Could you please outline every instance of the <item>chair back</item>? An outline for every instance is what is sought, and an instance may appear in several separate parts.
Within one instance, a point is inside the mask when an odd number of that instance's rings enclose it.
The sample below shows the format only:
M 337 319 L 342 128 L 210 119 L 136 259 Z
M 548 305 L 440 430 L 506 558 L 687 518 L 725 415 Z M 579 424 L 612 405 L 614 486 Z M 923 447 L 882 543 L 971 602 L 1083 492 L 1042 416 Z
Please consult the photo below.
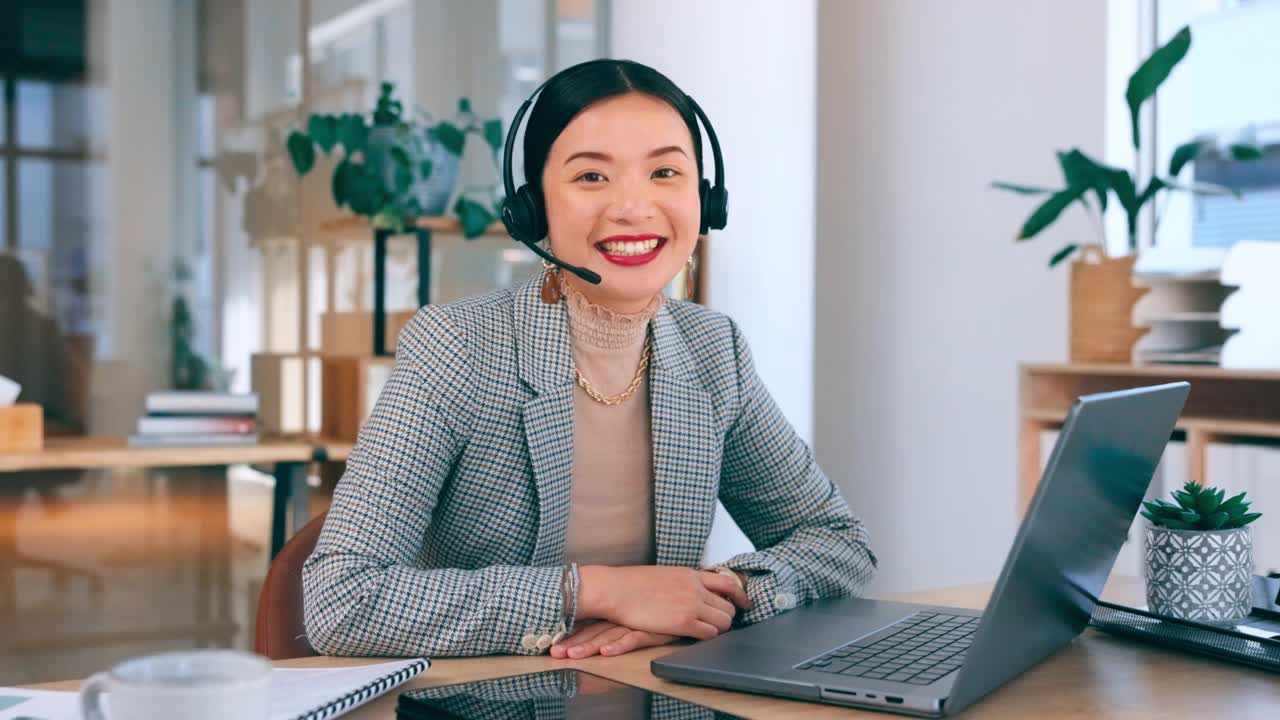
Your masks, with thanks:
M 323 513 L 310 521 L 289 539 L 271 563 L 259 597 L 255 633 L 255 652 L 273 660 L 314 656 L 318 654 L 307 641 L 303 619 L 303 596 L 301 574 L 303 564 L 313 551 L 328 513 Z

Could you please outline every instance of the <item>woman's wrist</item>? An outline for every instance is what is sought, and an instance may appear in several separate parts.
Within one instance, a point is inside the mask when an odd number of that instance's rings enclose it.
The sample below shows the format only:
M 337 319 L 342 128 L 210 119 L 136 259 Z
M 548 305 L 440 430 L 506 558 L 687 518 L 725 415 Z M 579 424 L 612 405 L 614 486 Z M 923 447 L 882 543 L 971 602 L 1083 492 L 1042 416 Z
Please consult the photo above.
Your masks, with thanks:
M 604 566 L 591 565 L 578 567 L 579 576 L 578 601 L 576 619 L 597 619 L 606 617 L 608 613 L 608 602 L 605 590 L 608 586 L 608 581 L 606 577 L 611 568 Z

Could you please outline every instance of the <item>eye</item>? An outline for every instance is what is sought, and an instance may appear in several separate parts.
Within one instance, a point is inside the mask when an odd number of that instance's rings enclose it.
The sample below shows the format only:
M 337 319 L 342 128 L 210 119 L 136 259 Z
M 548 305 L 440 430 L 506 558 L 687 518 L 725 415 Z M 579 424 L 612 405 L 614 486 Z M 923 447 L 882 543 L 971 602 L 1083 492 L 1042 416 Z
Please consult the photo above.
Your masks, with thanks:
M 668 167 L 666 168 L 660 168 L 654 172 L 655 177 L 662 179 L 669 179 L 677 176 L 681 173 L 673 168 Z
M 592 171 L 588 171 L 579 176 L 575 180 L 575 182 L 580 181 L 585 181 L 589 184 L 593 184 L 605 181 L 604 176 L 600 173 Z

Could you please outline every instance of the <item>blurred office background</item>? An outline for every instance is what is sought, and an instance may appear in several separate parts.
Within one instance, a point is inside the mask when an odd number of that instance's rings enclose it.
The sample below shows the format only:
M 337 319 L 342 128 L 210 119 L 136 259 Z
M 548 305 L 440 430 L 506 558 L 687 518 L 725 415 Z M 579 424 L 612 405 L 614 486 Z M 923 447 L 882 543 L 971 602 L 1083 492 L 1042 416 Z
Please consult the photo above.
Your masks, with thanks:
M 1069 213 L 1034 242 L 1016 247 L 1011 239 L 1031 208 L 1026 200 L 988 188 L 994 178 L 1051 186 L 1060 181 L 1051 151 L 1076 146 L 1121 168 L 1145 162 L 1130 148 L 1123 85 L 1139 60 L 1188 22 L 1205 37 L 1148 118 L 1162 159 L 1184 137 L 1225 126 L 1280 124 L 1280 95 L 1224 89 L 1205 78 L 1275 77 L 1280 2 L 1266 0 L 1090 0 L 1079 2 L 852 0 L 3 0 L 0 4 L 0 254 L 13 270 L 0 281 L 0 373 L 23 381 L 27 400 L 44 405 L 47 438 L 131 434 L 149 392 L 171 388 L 176 297 L 191 310 L 191 348 L 236 392 L 255 390 L 255 357 L 296 356 L 302 381 L 287 413 L 299 434 L 321 434 L 325 313 L 367 315 L 374 302 L 369 232 L 328 233 L 327 179 L 300 181 L 289 163 L 284 138 L 312 112 L 361 112 L 372 108 L 382 82 L 392 81 L 405 106 L 447 118 L 465 96 L 478 114 L 508 122 L 518 106 L 548 74 L 591 57 L 612 56 L 652 63 L 695 97 L 714 121 L 724 149 L 732 209 L 730 226 L 710 237 L 699 273 L 702 301 L 733 316 L 746 332 L 765 383 L 871 530 L 881 569 L 873 591 L 889 592 L 993 579 L 1019 519 L 1016 467 L 1018 365 L 1067 360 L 1068 273 L 1045 262 L 1062 243 L 1097 235 L 1084 213 Z M 251 647 L 256 598 L 268 564 L 273 478 L 257 466 L 0 473 L 0 685 L 84 676 L 123 656 L 195 644 Z M 528 253 L 499 233 L 471 239 L 440 231 L 432 242 L 432 303 L 523 282 L 536 267 Z M 1216 473 L 1233 474 L 1280 518 L 1280 451 L 1256 443 L 1215 449 Z M 1203 207 L 1171 205 L 1160 243 L 1230 245 L 1233 230 L 1201 222 Z M 389 254 L 388 310 L 414 309 L 417 265 L 410 245 L 397 244 Z M 463 155 L 459 188 L 491 185 L 496 178 L 485 143 L 472 140 Z M 1249 232 L 1280 231 L 1266 214 L 1280 187 L 1263 186 L 1249 196 L 1262 213 Z M 1259 567 L 1280 567 L 1280 546 L 1259 545 Z M 316 512 L 335 478 L 316 469 Z M 1110 237 L 1122 237 L 1123 216 L 1105 218 Z

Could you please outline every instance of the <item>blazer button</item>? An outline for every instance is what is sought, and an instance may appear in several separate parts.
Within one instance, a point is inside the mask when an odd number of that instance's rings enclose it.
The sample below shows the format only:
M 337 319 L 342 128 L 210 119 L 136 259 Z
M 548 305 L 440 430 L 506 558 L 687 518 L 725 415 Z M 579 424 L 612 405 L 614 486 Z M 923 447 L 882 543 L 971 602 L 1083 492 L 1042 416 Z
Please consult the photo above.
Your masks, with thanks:
M 781 592 L 776 595 L 774 599 L 775 608 L 779 610 L 788 610 L 795 607 L 795 596 L 789 593 Z
M 538 649 L 538 644 L 539 636 L 533 633 L 528 633 L 522 639 L 521 644 L 524 649 L 530 651 Z
M 552 638 L 551 645 L 557 644 L 565 637 L 565 633 L 561 631 L 556 633 Z
M 553 643 L 553 637 L 549 634 L 544 634 L 537 638 L 536 644 L 537 650 L 543 651 L 550 647 Z

